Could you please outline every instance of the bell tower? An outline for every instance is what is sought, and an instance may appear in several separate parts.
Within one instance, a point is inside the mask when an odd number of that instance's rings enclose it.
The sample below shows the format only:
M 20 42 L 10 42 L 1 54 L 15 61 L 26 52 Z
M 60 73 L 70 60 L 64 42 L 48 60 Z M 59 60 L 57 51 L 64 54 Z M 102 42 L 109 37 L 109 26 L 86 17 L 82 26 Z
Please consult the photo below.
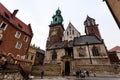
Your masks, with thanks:
M 86 20 L 84 22 L 85 27 L 85 31 L 86 35 L 94 35 L 98 38 L 101 39 L 101 36 L 98 28 L 98 24 L 95 23 L 95 19 L 91 18 L 92 17 L 87 16 Z
M 63 23 L 62 25 L 63 19 L 61 15 L 61 10 L 60 12 L 59 7 L 56 11 L 56 14 L 52 16 L 52 20 L 49 26 L 49 33 L 48 38 L 46 44 L 46 49 L 53 45 L 53 44 L 57 42 L 62 41 L 62 38 L 64 30 Z

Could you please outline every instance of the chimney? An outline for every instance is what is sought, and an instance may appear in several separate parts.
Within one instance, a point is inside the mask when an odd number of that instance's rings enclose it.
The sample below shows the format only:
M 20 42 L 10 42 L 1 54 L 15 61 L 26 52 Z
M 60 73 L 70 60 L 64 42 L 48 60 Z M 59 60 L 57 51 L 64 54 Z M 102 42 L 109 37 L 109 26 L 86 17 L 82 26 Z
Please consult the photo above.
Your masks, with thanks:
M 14 11 L 12 14 L 13 17 L 16 16 L 16 15 L 19 10 L 17 9 L 15 10 Z
M 28 24 L 28 27 L 31 27 L 31 24 Z

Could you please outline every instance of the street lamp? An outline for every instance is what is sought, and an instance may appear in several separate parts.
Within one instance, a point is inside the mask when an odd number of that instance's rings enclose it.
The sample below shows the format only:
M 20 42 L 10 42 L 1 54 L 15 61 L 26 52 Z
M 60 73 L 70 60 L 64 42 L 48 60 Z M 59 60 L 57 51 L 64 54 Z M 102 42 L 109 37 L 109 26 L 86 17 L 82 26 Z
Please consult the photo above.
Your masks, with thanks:
M 90 62 L 91 65 L 92 63 L 92 61 L 90 53 L 89 46 L 88 42 L 86 42 L 86 43 L 88 50 Z

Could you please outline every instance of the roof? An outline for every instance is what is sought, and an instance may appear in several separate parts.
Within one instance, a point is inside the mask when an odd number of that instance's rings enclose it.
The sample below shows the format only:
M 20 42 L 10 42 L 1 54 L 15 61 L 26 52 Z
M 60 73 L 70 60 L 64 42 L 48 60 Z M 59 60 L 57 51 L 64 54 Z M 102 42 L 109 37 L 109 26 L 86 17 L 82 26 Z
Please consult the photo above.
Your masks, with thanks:
M 37 52 L 43 54 L 45 54 L 45 51 L 39 48 L 37 48 Z
M 61 42 L 57 42 L 53 44 L 53 45 L 48 48 L 49 49 L 56 49 L 65 47 L 67 43 L 67 41 L 59 41 Z
M 90 44 L 99 44 L 103 42 L 97 38 L 97 37 L 93 35 L 88 35 L 90 36 L 86 35 L 82 35 L 84 36 L 77 37 L 72 41 L 67 42 L 69 41 L 63 41 L 54 43 L 52 46 L 48 48 L 48 50 L 55 49 L 59 49 L 63 48 L 76 46 Z
M 84 35 L 82 36 L 81 36 L 77 38 L 74 39 L 74 43 L 72 44 L 76 45 L 80 45 L 93 44 L 98 44 L 103 42 L 96 37 L 97 36 L 91 35 Z
M 117 46 L 113 47 L 113 48 L 108 51 L 110 52 L 120 52 L 120 46 Z
M 14 25 L 14 27 L 15 27 L 22 31 L 31 36 L 33 36 L 32 30 L 30 24 L 27 25 L 15 16 L 18 10 L 16 10 L 12 13 L 0 3 L 0 16 L 1 16 L 7 20 L 8 20 L 10 24 Z

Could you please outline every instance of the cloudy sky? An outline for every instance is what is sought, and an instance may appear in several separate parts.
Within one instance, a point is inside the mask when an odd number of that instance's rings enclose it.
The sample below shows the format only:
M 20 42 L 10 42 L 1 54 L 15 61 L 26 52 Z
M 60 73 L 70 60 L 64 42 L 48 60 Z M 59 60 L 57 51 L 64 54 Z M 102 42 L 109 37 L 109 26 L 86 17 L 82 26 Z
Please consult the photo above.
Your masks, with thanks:
M 46 41 L 48 36 L 49 30 L 49 26 L 48 26 L 52 20 L 52 16 L 56 13 L 55 12 L 58 8 L 61 10 L 64 21 L 63 23 L 64 25 L 65 30 L 67 26 L 70 21 L 78 31 L 83 35 L 85 35 L 85 28 L 83 24 L 87 16 L 87 15 L 95 19 L 97 24 L 99 24 L 99 26 L 98 26 L 102 37 L 104 40 L 106 46 L 108 50 L 114 47 L 115 46 L 120 45 L 120 31 L 109 10 L 105 2 L 102 1 L 104 0 L 0 0 L 1 3 L 11 12 L 12 12 L 16 9 L 20 9 L 19 10 L 16 16 L 25 23 L 27 24 L 31 23 L 32 28 L 34 35 L 33 39 L 32 40 L 32 44 L 34 44 L 42 49 L 46 50 L 45 49 Z

